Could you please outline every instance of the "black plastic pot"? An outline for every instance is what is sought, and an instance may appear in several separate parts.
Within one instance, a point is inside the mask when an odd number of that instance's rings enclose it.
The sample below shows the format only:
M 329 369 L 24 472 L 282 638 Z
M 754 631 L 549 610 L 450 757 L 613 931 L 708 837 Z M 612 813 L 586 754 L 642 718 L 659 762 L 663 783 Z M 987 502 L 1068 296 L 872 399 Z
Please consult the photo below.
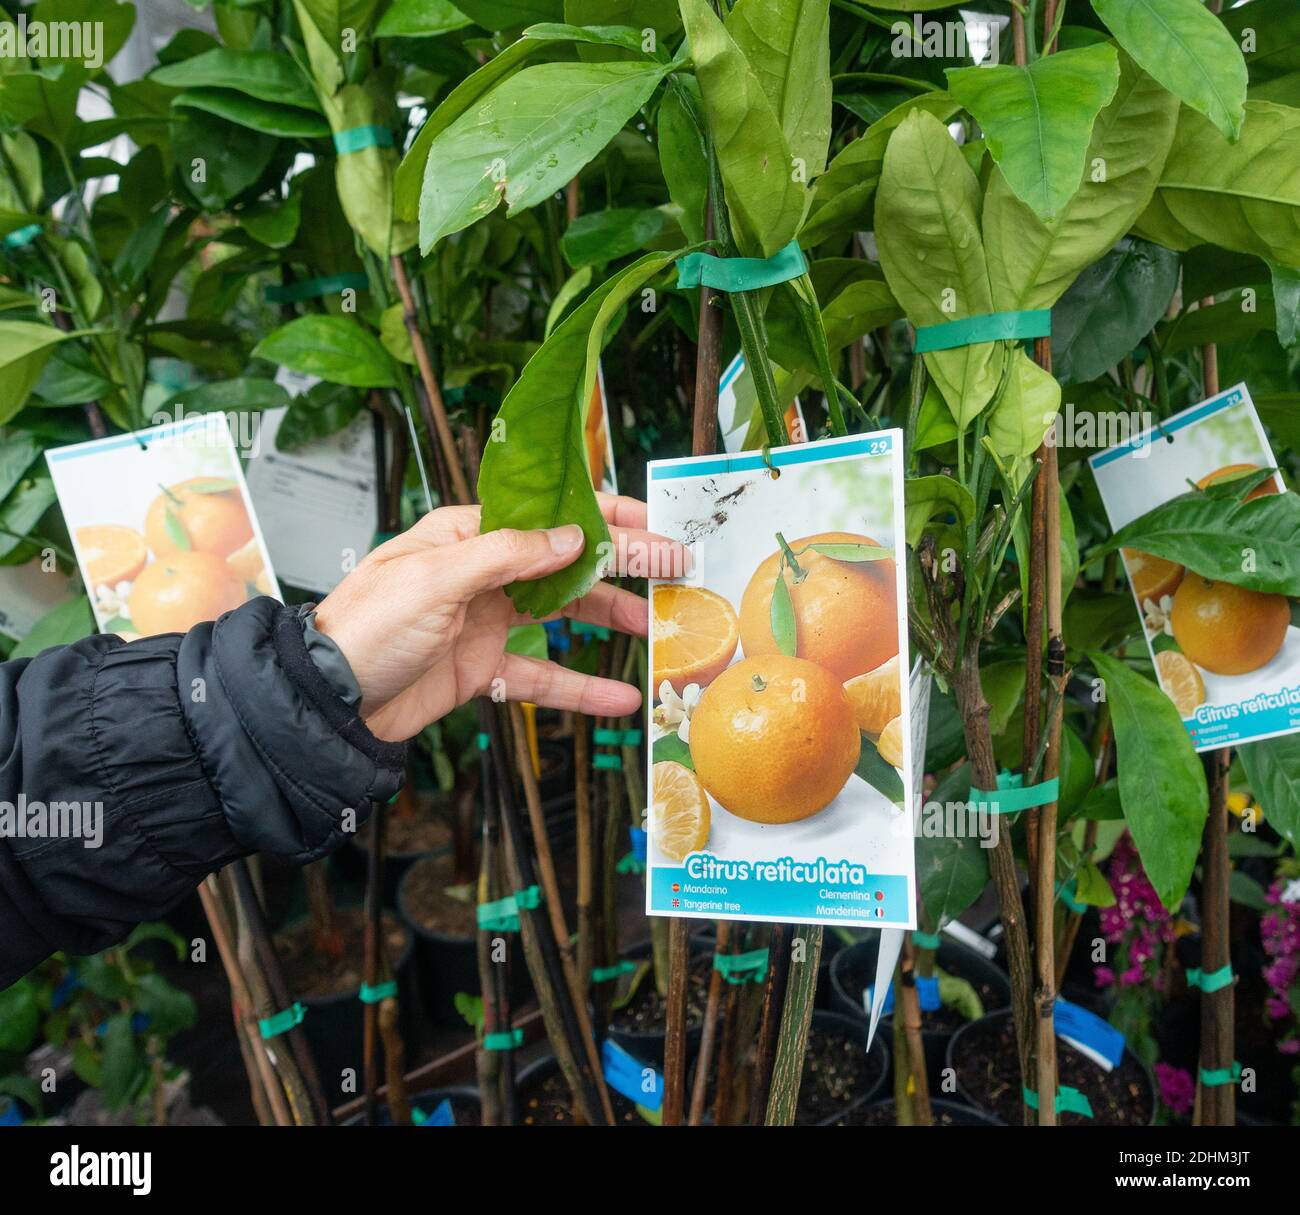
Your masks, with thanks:
M 421 1092 L 410 1099 L 412 1110 L 418 1109 L 427 1117 L 445 1100 L 450 1101 L 453 1114 L 458 1125 L 464 1124 L 477 1125 L 480 1117 L 481 1101 L 478 1089 L 471 1086 L 450 1086 Z M 386 1104 L 381 1104 L 376 1112 L 375 1126 L 392 1126 L 389 1108 Z M 365 1126 L 365 1116 L 363 1111 L 346 1120 L 344 1126 Z
M 1010 1009 L 1004 1009 L 990 1014 L 978 1021 L 966 1023 L 949 1040 L 945 1064 L 955 1079 L 957 1095 L 965 1103 L 994 1117 L 999 1116 L 981 1102 L 968 1088 L 964 1082 L 961 1070 L 957 1067 L 956 1059 L 960 1051 L 963 1036 L 990 1022 L 1008 1020 L 1012 1015 Z M 1150 1110 L 1149 1118 L 1141 1125 L 1153 1125 L 1157 1111 L 1157 1092 L 1154 1078 L 1149 1067 L 1126 1048 L 1125 1055 L 1139 1070 L 1142 1077 Z M 1073 1047 L 1058 1040 L 1058 1052 L 1073 1051 Z
M 539 789 L 542 798 L 545 802 L 571 793 L 573 788 L 573 752 L 571 744 L 542 738 L 538 745 L 541 770 Z
M 381 863 L 383 900 L 385 906 L 396 907 L 397 893 L 402 879 L 413 864 L 426 857 L 444 855 L 450 850 L 448 845 L 434 850 L 394 853 L 386 850 Z M 354 836 L 333 857 L 340 874 L 346 880 L 364 888 L 369 860 L 368 848 L 362 846 Z
M 353 1099 L 359 1090 L 363 1067 L 364 1017 L 365 1004 L 359 998 L 359 987 L 347 992 L 300 999 L 306 1010 L 302 1027 L 318 1069 L 326 1097 L 332 1105 Z M 412 1040 L 417 1022 L 413 1011 L 414 987 L 412 979 L 413 939 L 408 930 L 402 953 L 393 963 L 393 971 L 398 984 L 399 1024 L 404 1040 Z M 354 1073 L 356 1086 L 347 1091 L 342 1088 L 345 1070 Z
M 885 1090 L 891 1071 L 890 1053 L 883 1034 L 878 1030 L 868 1052 L 879 1061 L 879 1076 L 866 1090 L 835 1113 L 826 1118 L 816 1121 L 814 1125 L 834 1125 L 851 1112 L 876 1101 Z M 846 1036 L 860 1043 L 863 1049 L 867 1050 L 868 1026 L 864 1019 L 847 1016 L 837 1012 L 816 1010 L 812 1014 L 811 1031 Z
M 1005 1126 L 1006 1124 L 990 1113 L 976 1107 L 955 1102 L 932 1098 L 930 1103 L 935 1126 L 944 1125 L 975 1126 Z M 893 1124 L 895 1120 L 895 1101 L 891 1098 L 855 1108 L 855 1117 L 837 1119 L 834 1125 L 864 1125 L 869 1120 L 864 1116 L 871 1112 L 876 1112 L 883 1116 L 882 1120 L 888 1124 Z
M 854 991 L 861 989 L 853 976 L 867 976 L 862 988 L 873 982 L 879 942 L 878 935 L 838 952 L 831 964 L 830 981 L 833 1010 L 867 1021 L 867 1015 L 860 999 L 854 999 Z M 937 952 L 937 965 L 947 973 L 992 990 L 996 1003 L 985 1009 L 986 1013 L 1010 1006 L 1010 979 L 999 967 L 968 947 L 943 938 Z M 953 1031 L 923 1029 L 922 1037 L 931 1092 L 941 1091 L 942 1071 L 946 1064 L 948 1044 Z M 882 1017 L 878 1032 L 892 1038 L 892 1015 Z
M 662 1069 L 664 1059 L 666 1032 L 639 1032 L 616 1028 L 611 1025 L 608 1031 L 608 1036 L 636 1059 Z M 688 1027 L 686 1037 L 686 1057 L 688 1065 L 697 1053 L 702 1033 L 702 1025 Z M 652 955 L 652 942 L 646 941 L 623 951 L 624 958 L 640 963 Z M 715 945 L 711 937 L 698 936 L 691 939 L 691 958 L 713 951 Z M 653 976 L 647 976 L 642 983 L 653 983 Z
M 450 936 L 427 929 L 408 913 L 405 892 L 413 866 L 404 874 L 397 893 L 397 909 L 402 922 L 414 940 L 413 980 L 425 1016 L 440 1024 L 464 1027 L 465 1021 L 455 1006 L 455 996 L 460 992 L 480 994 L 476 937 Z M 520 948 L 511 949 L 511 1000 L 514 1006 L 524 1002 L 531 994 L 531 985 Z
M 560 1072 L 558 1059 L 553 1055 L 545 1055 L 522 1069 L 516 1076 L 517 1112 L 519 1125 L 524 1125 L 528 1112 L 528 1100 L 533 1091 L 545 1081 Z M 640 1114 L 636 1113 L 634 1103 L 611 1089 L 610 1096 L 616 1120 L 620 1125 L 650 1125 Z

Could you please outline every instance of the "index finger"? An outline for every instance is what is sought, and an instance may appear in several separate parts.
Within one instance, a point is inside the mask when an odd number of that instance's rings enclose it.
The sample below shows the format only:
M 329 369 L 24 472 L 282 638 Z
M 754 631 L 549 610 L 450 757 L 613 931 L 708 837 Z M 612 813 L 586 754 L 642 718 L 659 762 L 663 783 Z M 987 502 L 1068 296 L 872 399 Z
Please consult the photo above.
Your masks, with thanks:
M 616 526 L 638 529 L 645 529 L 647 520 L 647 508 L 644 502 L 630 497 L 597 492 L 597 499 L 601 512 L 607 523 Z

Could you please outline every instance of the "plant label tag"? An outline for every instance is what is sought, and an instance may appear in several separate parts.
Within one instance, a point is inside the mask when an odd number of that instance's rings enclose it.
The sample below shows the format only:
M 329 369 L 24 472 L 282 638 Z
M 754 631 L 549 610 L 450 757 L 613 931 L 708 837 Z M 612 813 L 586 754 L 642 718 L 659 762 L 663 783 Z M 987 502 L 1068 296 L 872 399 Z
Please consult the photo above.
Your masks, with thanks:
M 743 355 L 738 353 L 720 377 L 717 413 L 719 430 L 725 452 L 735 453 L 761 445 L 765 438 L 761 413 L 757 406 L 757 393 Z M 809 437 L 801 405 L 797 396 L 786 409 L 784 421 L 792 443 L 805 443 Z
M 1109 1073 L 1122 1061 L 1126 1045 L 1124 1035 L 1099 1016 L 1067 1000 L 1057 997 L 1054 1007 L 1054 1025 L 1057 1036 L 1087 1056 Z
M 209 621 L 261 594 L 282 598 L 225 413 L 216 411 L 133 432 L 47 450 L 46 459 L 99 630 L 128 638 L 186 631 L 198 622 Z
M 934 976 L 918 976 L 915 979 L 921 1012 L 936 1011 L 942 1007 L 938 978 Z M 883 1015 L 890 1015 L 895 1007 L 894 986 L 892 982 L 887 987 L 882 1010 Z M 864 1011 L 870 1016 L 872 1009 L 875 988 L 872 984 L 863 993 Z
M 901 431 L 889 430 L 728 456 L 653 461 L 648 466 L 649 527 L 691 547 L 694 569 L 652 577 L 647 913 L 657 915 L 895 928 L 915 928 L 913 704 L 909 684 Z
M 272 559 L 285 583 L 325 595 L 370 551 L 376 527 L 377 506 L 374 434 L 370 413 L 364 410 L 343 430 L 290 451 L 281 451 L 275 445 L 288 411 L 284 407 L 263 412 L 261 449 L 248 462 L 247 475 L 250 494 L 265 527 Z
M 997 954 L 997 948 L 996 944 L 967 926 L 958 921 L 952 921 L 944 925 L 943 932 L 959 942 L 975 950 L 988 960 L 992 960 Z
M 1176 559 L 1141 551 L 1139 534 L 1121 554 L 1160 686 L 1174 704 L 1198 753 L 1300 731 L 1300 631 L 1295 600 L 1209 576 Z M 1251 542 L 1250 514 L 1270 505 L 1260 500 L 1283 491 L 1278 477 L 1263 475 L 1277 465 L 1246 384 L 1239 384 L 1088 459 L 1114 532 L 1177 498 L 1163 523 L 1164 544 L 1181 532 L 1198 533 L 1197 544 L 1223 546 L 1226 538 L 1194 520 L 1194 511 L 1207 499 L 1239 499 L 1240 516 L 1230 554 L 1203 549 L 1221 573 L 1225 558 L 1248 576 L 1270 568 Z
M 584 425 L 584 437 L 593 484 L 598 491 L 614 494 L 618 494 L 618 483 L 612 438 L 612 425 L 604 381 L 602 364 L 598 360 L 596 377 Z
M 653 1112 L 659 1110 L 663 1102 L 664 1083 L 662 1074 L 652 1067 L 644 1064 L 611 1039 L 605 1039 L 602 1045 L 602 1068 L 606 1082 L 613 1089 L 637 1105 Z

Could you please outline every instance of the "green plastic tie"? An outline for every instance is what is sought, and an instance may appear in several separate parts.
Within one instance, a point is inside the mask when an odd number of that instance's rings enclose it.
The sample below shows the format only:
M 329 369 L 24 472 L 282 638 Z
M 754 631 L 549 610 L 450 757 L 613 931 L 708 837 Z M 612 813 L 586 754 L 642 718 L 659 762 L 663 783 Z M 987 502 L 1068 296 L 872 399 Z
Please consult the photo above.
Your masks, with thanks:
M 941 937 L 939 933 L 930 933 L 917 930 L 913 932 L 913 941 L 915 945 L 923 949 L 933 950 L 939 948 L 941 944 Z
M 490 745 L 490 735 L 486 732 L 478 732 L 476 740 L 478 748 L 482 751 L 488 750 Z
M 517 911 L 517 905 L 513 895 L 502 899 L 487 903 L 479 904 L 476 909 L 477 927 L 489 932 L 518 932 L 520 927 Z
M 283 285 L 268 284 L 264 292 L 266 301 L 274 304 L 291 303 L 338 294 L 347 289 L 360 291 L 369 289 L 369 280 L 364 272 L 348 272 L 307 279 Z
M 1095 1116 L 1087 1096 L 1075 1088 L 1062 1085 L 1057 1091 L 1055 1107 L 1057 1113 L 1072 1112 L 1088 1118 Z M 1035 1110 L 1040 1107 L 1037 1092 L 1026 1087 L 1023 1090 L 1023 1098 L 1026 1105 Z
M 1198 988 L 1207 994 L 1211 993 L 1231 985 L 1234 979 L 1234 974 L 1230 963 L 1215 971 L 1207 973 L 1198 968 L 1190 968 L 1187 972 L 1187 982 L 1189 987 Z
M 587 636 L 594 637 L 600 640 L 608 640 L 611 635 L 610 630 L 603 626 L 596 626 L 581 622 L 573 622 L 570 627 L 570 631 L 573 636 Z
M 359 993 L 359 998 L 364 1003 L 371 1004 L 378 1003 L 387 998 L 395 997 L 398 992 L 397 980 L 392 979 L 372 987 L 367 984 L 362 983 Z
M 1064 883 L 1057 882 L 1056 896 L 1059 900 L 1068 910 L 1077 915 L 1084 915 L 1088 909 L 1088 905 L 1077 901 L 1077 884 L 1073 881 Z
M 622 756 L 615 753 L 596 752 L 592 758 L 592 765 L 595 770 L 622 770 Z
M 541 894 L 539 886 L 533 885 L 525 889 L 516 892 L 514 897 L 517 908 L 521 910 L 532 910 L 538 908 L 541 903 Z
M 739 954 L 715 954 L 713 962 L 714 969 L 723 975 L 727 982 L 733 984 L 741 984 L 751 981 L 757 983 L 764 981 L 767 974 L 769 955 L 769 950 L 765 948 Z
M 593 742 L 597 745 L 630 746 L 639 746 L 643 737 L 643 731 L 636 728 L 623 730 L 598 728 L 593 731 Z
M 630 851 L 616 863 L 616 872 L 620 874 L 641 874 L 646 872 L 646 863 Z
M 1051 336 L 1051 313 L 1049 309 L 984 314 L 944 323 L 917 327 L 914 350 L 919 354 L 1001 340 L 1019 340 Z
M 606 967 L 593 968 L 592 979 L 593 983 L 603 983 L 617 978 L 624 974 L 635 972 L 637 965 L 630 960 L 624 959 L 613 965 Z
M 258 1025 L 261 1036 L 266 1040 L 282 1034 L 302 1023 L 306 1012 L 305 1006 L 300 1002 L 295 1002 L 292 1006 L 268 1017 L 259 1020 Z
M 485 1050 L 494 1051 L 509 1051 L 515 1049 L 523 1044 L 524 1036 L 523 1029 L 518 1027 L 507 1031 L 501 1031 L 485 1034 L 482 1044 Z
M 370 147 L 391 148 L 394 142 L 392 132 L 387 127 L 376 125 L 364 125 L 333 133 L 333 142 L 338 153 L 345 154 L 364 150 Z
M 998 790 L 992 791 L 971 787 L 970 796 L 972 808 L 985 813 L 1014 813 L 1033 807 L 1052 803 L 1059 799 L 1059 777 L 1027 787 L 1023 785 L 1024 774 L 1003 771 L 997 776 Z
M 1221 1086 L 1235 1083 L 1242 1077 L 1242 1066 L 1239 1062 L 1234 1060 L 1230 1068 L 1208 1069 L 1202 1066 L 1199 1070 L 1201 1083 L 1206 1086 Z
M 43 226 L 37 222 L 17 229 L 7 234 L 3 240 L 4 248 L 12 250 L 21 249 L 30 243 L 43 232 Z
M 800 277 L 808 271 L 806 259 L 796 239 L 769 258 L 725 258 L 703 253 L 688 254 L 677 262 L 679 288 L 689 288 L 704 285 L 730 293 L 761 289 Z
M 395 531 L 379 530 L 374 533 L 371 543 L 371 551 L 394 538 L 401 533 Z

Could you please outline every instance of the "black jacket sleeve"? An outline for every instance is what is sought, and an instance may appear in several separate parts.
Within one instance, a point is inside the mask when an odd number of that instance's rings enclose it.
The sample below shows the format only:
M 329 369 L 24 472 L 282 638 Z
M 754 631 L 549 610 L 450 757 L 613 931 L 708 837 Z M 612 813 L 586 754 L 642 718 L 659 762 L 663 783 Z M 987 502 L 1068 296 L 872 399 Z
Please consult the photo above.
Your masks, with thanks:
M 263 597 L 185 634 L 147 638 L 128 644 L 106 635 L 0 665 L 0 990 L 56 950 L 92 954 L 122 939 L 137 922 L 163 915 L 209 873 L 244 855 L 261 850 L 303 865 L 334 850 L 369 813 L 372 800 L 388 800 L 401 783 L 406 746 L 377 740 L 314 665 L 306 649 L 300 613 Z

